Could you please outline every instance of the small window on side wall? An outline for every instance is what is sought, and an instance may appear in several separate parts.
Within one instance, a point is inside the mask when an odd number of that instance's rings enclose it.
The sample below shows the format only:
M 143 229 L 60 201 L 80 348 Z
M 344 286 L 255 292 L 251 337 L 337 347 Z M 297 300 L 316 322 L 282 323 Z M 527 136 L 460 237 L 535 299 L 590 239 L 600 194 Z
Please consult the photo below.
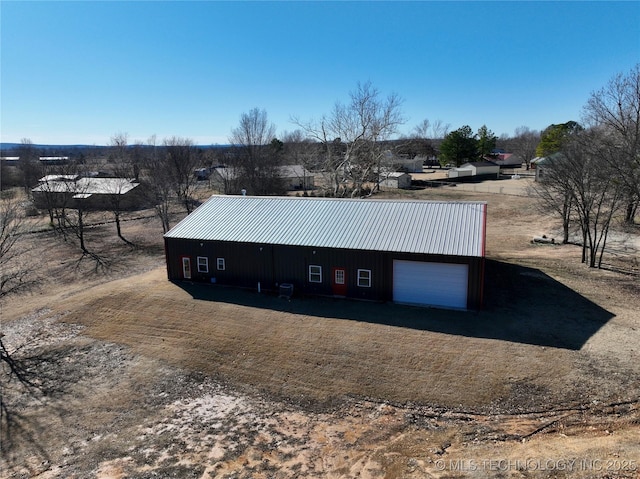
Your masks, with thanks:
M 371 270 L 362 269 L 358 269 L 357 274 L 357 285 L 360 287 L 371 287 Z
M 309 282 L 314 283 L 321 283 L 322 281 L 322 267 L 318 265 L 309 265 Z
M 208 263 L 208 258 L 199 256 L 197 258 L 197 269 L 199 273 L 207 273 L 209 272 Z
M 220 271 L 227 269 L 225 267 L 225 259 L 223 258 L 217 258 L 217 262 L 216 260 L 217 266 L 217 270 L 221 270 Z

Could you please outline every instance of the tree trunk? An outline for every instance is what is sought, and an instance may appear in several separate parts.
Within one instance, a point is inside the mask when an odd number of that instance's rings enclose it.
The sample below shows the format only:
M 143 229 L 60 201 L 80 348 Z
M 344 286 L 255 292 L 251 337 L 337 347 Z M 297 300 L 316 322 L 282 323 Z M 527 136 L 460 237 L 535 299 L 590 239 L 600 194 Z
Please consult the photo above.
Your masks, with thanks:
M 563 205 L 562 215 L 563 219 L 563 239 L 562 244 L 568 244 L 569 240 L 570 221 L 571 211 L 571 204 L 570 199 L 566 198 Z
M 163 229 L 163 233 L 167 233 L 170 229 L 170 223 L 168 207 L 169 206 L 161 204 L 156 207 L 158 215 L 161 220 Z
M 600 269 L 602 265 L 602 261 L 604 252 L 606 246 L 608 234 L 608 227 L 606 227 L 606 229 L 604 233 L 604 236 L 598 260 L 598 264 L 597 265 L 598 269 Z
M 84 237 L 83 216 L 83 211 L 80 209 L 78 209 L 78 237 L 80 241 L 80 246 L 81 250 L 85 253 L 89 253 L 88 252 L 85 246 Z
M 123 238 L 121 231 L 120 216 L 118 212 L 115 212 L 114 214 L 117 233 L 118 237 L 124 241 L 127 239 Z
M 638 202 L 634 201 L 630 201 L 627 205 L 625 212 L 625 223 L 630 224 L 634 224 L 635 216 L 637 210 Z
M 588 231 L 587 229 L 588 251 L 588 258 L 589 260 L 588 265 L 591 269 L 596 267 L 597 251 L 597 245 L 594 237 L 596 233 L 595 232 L 592 236 L 590 228 Z
M 597 252 L 594 246 L 590 244 L 589 253 L 589 267 L 591 268 L 595 268 L 596 266 Z
M 128 240 L 122 235 L 121 228 L 121 223 L 120 216 L 119 212 L 115 211 L 114 214 L 117 232 L 117 235 L 121 240 L 130 245 L 134 244 Z

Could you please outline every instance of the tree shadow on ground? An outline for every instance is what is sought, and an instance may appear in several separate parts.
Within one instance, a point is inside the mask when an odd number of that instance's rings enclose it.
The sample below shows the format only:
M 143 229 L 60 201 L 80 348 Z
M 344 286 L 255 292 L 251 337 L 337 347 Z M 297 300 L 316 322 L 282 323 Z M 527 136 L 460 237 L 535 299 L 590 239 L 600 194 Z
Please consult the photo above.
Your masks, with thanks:
M 578 350 L 605 324 L 615 316 L 611 313 L 537 269 L 487 259 L 486 264 L 484 308 L 480 311 L 458 311 L 419 307 L 388 303 L 367 302 L 337 298 L 295 296 L 290 300 L 279 298 L 273 294 L 211 284 L 180 282 L 175 283 L 190 294 L 194 299 L 235 304 L 296 314 L 358 321 L 376 324 L 471 337 L 494 339 L 562 349 Z

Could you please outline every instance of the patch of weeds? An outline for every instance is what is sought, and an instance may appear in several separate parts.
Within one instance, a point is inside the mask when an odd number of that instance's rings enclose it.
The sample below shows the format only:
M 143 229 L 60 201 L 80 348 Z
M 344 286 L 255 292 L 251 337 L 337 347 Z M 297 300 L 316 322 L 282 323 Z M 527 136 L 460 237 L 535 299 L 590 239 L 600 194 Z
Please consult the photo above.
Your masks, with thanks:
M 550 391 L 546 388 L 532 383 L 528 381 L 519 381 L 512 384 L 510 393 L 508 397 L 500 400 L 496 406 L 503 410 L 513 412 L 522 413 L 538 409 L 541 404 L 551 404 L 550 399 Z
M 279 470 L 279 466 L 271 461 L 267 459 L 263 459 L 259 466 L 257 467 L 258 471 L 265 472 L 276 472 Z
M 170 446 L 166 451 L 167 454 L 170 454 L 178 456 L 184 452 L 187 448 L 187 443 L 183 440 L 174 438 Z
M 76 451 L 79 452 L 85 450 L 88 456 L 94 458 L 96 462 L 108 461 L 118 459 L 127 455 L 127 451 L 123 450 L 122 445 L 114 441 L 106 441 L 104 440 L 97 443 L 91 444 L 86 448 L 82 445 L 77 445 Z
M 204 473 L 205 467 L 200 465 L 194 465 L 190 466 L 182 465 L 175 465 L 177 466 L 165 467 L 128 476 L 131 479 L 147 479 L 170 478 L 190 479 L 191 478 L 201 478 L 203 473 Z
M 280 459 L 284 462 L 289 461 L 293 459 L 298 455 L 292 452 L 287 452 L 285 453 L 279 453 L 279 455 Z M 298 464 L 297 464 L 298 466 L 300 465 Z
M 163 468 L 169 468 L 173 466 L 171 465 L 178 463 L 180 459 L 177 455 L 167 455 L 169 456 L 165 458 L 159 463 L 159 467 Z
M 441 428 L 436 418 L 431 415 L 427 416 L 418 412 L 410 411 L 405 414 L 405 422 L 410 425 L 416 427 L 417 429 L 436 430 Z
M 150 465 L 156 463 L 161 454 L 155 450 L 134 450 L 130 455 L 134 463 L 138 466 Z

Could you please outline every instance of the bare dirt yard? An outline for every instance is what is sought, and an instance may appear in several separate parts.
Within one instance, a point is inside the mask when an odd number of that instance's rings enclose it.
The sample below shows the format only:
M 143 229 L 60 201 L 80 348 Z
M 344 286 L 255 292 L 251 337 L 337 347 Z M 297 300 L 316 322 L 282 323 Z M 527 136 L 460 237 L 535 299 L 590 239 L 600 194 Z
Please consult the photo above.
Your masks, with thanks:
M 446 187 L 383 193 L 394 197 L 488 201 L 485 308 L 478 312 L 449 311 L 325 298 L 293 297 L 291 301 L 255 291 L 166 281 L 160 222 L 142 212 L 131 216 L 122 233 L 138 247 L 118 243 L 114 225 L 94 214 L 86 245 L 102 256 L 102 264 L 80 256 L 76 244 L 56 238 L 43 226 L 27 240 L 40 264 L 42 283 L 35 293 L 10 300 L 1 308 L 3 340 L 17 358 L 29 358 L 39 382 L 30 390 L 13 381 L 2 391 L 12 415 L 10 428 L 3 422 L 0 476 L 8 478 L 473 478 L 640 478 L 640 231 L 616 230 L 605 270 L 590 270 L 580 263 L 579 245 L 532 245 L 532 236 L 558 236 L 558 221 L 537 211 L 533 198 Z

